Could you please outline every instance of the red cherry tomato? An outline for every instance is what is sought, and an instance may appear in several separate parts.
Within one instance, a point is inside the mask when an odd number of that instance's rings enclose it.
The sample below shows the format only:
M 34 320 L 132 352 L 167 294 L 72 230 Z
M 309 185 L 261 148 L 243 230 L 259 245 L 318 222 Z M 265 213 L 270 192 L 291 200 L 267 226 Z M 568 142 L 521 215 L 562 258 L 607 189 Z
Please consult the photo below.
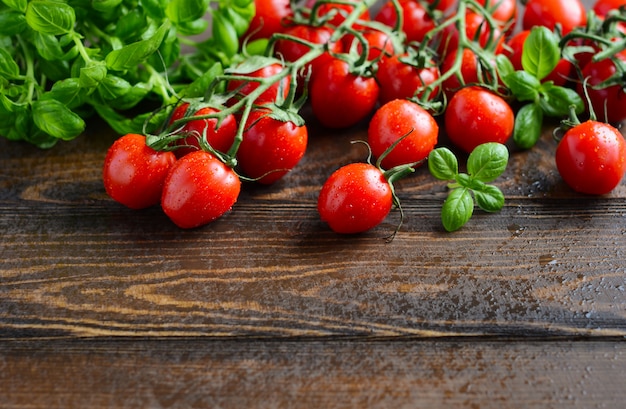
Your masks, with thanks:
M 489 71 L 481 67 L 480 71 L 482 78 L 479 78 L 479 60 L 475 53 L 470 49 L 464 48 L 462 51 L 460 70 L 458 72 L 463 80 L 462 84 L 457 74 L 450 76 L 443 81 L 443 91 L 449 98 L 459 89 L 466 85 L 482 83 L 487 83 L 491 84 L 497 80 L 489 76 Z M 441 67 L 442 73 L 447 73 L 454 68 L 456 56 L 454 53 L 448 55 L 444 60 Z M 495 70 L 495 55 L 491 62 Z
M 384 220 L 391 210 L 393 203 L 393 194 L 390 186 L 381 170 L 370 164 L 364 163 L 353 163 L 340 168 L 331 175 L 323 185 L 318 198 L 318 211 L 322 220 L 327 223 L 334 232 L 345 234 L 351 234 L 364 232 L 377 226 Z
M 395 54 L 395 50 L 393 42 L 388 34 L 382 31 L 369 29 L 363 29 L 361 34 L 368 48 L 368 55 L 367 60 L 372 61 L 378 59 L 383 59 Z M 344 50 L 350 50 L 354 45 L 359 54 L 363 53 L 363 45 L 360 41 L 356 39 L 354 35 L 349 34 L 343 37 Z
M 536 26 L 545 26 L 552 30 L 559 24 L 562 30 L 562 34 L 568 34 L 573 28 L 584 26 L 587 20 L 585 7 L 580 0 L 529 0 L 526 4 L 523 15 L 522 22 L 522 28 L 526 30 Z
M 518 9 L 517 0 L 477 0 L 478 3 L 486 7 L 495 20 L 499 22 L 500 28 L 508 33 L 512 33 L 516 25 L 518 14 Z
M 413 0 L 401 0 L 400 5 L 402 10 L 403 22 L 401 29 L 405 33 L 407 42 L 422 42 L 426 33 L 435 28 L 435 22 L 428 9 L 423 6 L 420 2 Z M 392 1 L 387 1 L 381 8 L 375 18 L 375 20 L 393 28 L 397 25 L 397 14 Z
M 436 81 L 440 75 L 439 69 L 434 63 L 427 67 L 419 68 L 405 63 L 400 59 L 406 56 L 392 56 L 381 61 L 376 74 L 376 78 L 380 87 L 379 100 L 381 104 L 397 99 L 407 99 L 415 96 L 419 98 L 426 92 L 424 88 Z M 435 87 L 430 93 L 429 98 L 434 98 L 438 95 L 439 87 Z
M 602 122 L 590 120 L 573 127 L 566 132 L 557 147 L 555 159 L 558 171 L 565 182 L 577 192 L 596 195 L 605 194 L 613 190 L 621 181 L 626 170 L 626 143 L 623 136 L 614 127 Z
M 227 87 L 228 91 L 233 91 L 238 90 L 238 93 L 243 96 L 248 95 L 258 88 L 259 84 L 254 78 L 268 78 L 278 74 L 285 69 L 280 63 L 273 63 L 249 73 L 243 73 L 239 75 L 249 76 L 252 79 L 248 81 L 240 80 L 235 80 L 229 81 Z M 261 105 L 275 102 L 282 87 L 282 97 L 285 98 L 288 94 L 290 86 L 290 76 L 286 75 L 281 80 L 273 84 L 260 95 L 255 101 L 256 104 Z
M 142 209 L 159 203 L 165 179 L 170 169 L 176 161 L 175 155 L 170 151 L 156 151 L 146 145 L 146 137 L 138 134 L 126 134 L 114 142 L 107 152 L 105 157 L 103 169 L 103 180 L 105 189 L 108 195 L 118 202 L 132 209 Z
M 217 122 L 217 118 L 213 118 L 194 120 L 189 120 L 176 132 L 186 136 L 176 141 L 176 145 L 181 146 L 174 151 L 177 157 L 181 157 L 200 148 L 199 140 L 205 136 L 207 141 L 212 148 L 220 152 L 227 152 L 233 143 L 237 130 L 237 124 L 234 115 L 230 114 L 225 117 L 218 127 Z M 170 121 L 171 124 L 184 117 L 189 106 L 189 103 L 183 103 L 175 109 Z M 209 107 L 202 107 L 192 115 L 197 116 L 210 115 L 219 112 L 217 109 Z
M 348 62 L 338 59 L 332 59 L 322 66 L 310 82 L 310 101 L 313 113 L 322 125 L 331 128 L 343 128 L 351 126 L 364 119 L 373 111 L 379 96 L 379 87 L 374 77 L 364 77 L 351 73 Z
M 318 6 L 317 11 L 317 15 L 324 16 L 334 13 L 334 16 L 330 19 L 328 23 L 333 26 L 339 26 L 346 18 L 350 13 L 354 11 L 354 6 L 347 4 L 325 3 Z M 371 16 L 370 15 L 369 10 L 365 10 L 358 18 L 362 20 L 370 20 Z M 313 8 L 317 1 L 318 0 L 307 0 L 305 4 L 308 8 Z M 350 2 L 355 3 L 359 3 L 359 0 L 347 0 Z
M 618 9 L 623 6 L 626 6 L 626 0 L 597 0 L 594 4 L 592 9 L 597 15 L 601 17 L 605 17 L 610 11 Z
M 511 108 L 503 98 L 488 90 L 474 86 L 461 89 L 455 93 L 449 103 L 444 115 L 446 133 L 454 145 L 469 153 L 478 145 L 489 142 L 505 143 L 513 133 L 514 123 L 514 114 Z
M 468 40 L 473 41 L 477 40 L 480 47 L 489 49 L 495 53 L 501 52 L 505 39 L 504 34 L 500 28 L 496 26 L 490 27 L 486 18 L 482 15 L 472 11 L 467 11 L 465 18 L 465 31 Z M 459 33 L 455 24 L 446 26 L 442 31 L 439 48 L 440 55 L 444 58 L 453 53 L 459 48 Z
M 165 213 L 178 227 L 187 229 L 202 226 L 218 218 L 231 209 L 238 198 L 240 191 L 240 180 L 234 171 L 210 153 L 205 151 L 195 151 L 179 159 L 169 172 L 164 184 L 161 200 L 161 205 Z
M 516 70 L 522 70 L 522 56 L 524 43 L 532 30 L 522 30 L 511 37 L 507 42 L 507 46 L 502 53 L 508 57 Z M 561 58 L 552 72 L 542 79 L 542 82 L 553 81 L 555 85 L 562 86 L 566 85 L 569 81 L 573 79 L 575 74 L 575 68 L 574 64 L 565 58 Z
M 274 33 L 282 31 L 284 20 L 293 15 L 293 11 L 290 4 L 290 0 L 254 0 L 255 6 L 255 14 L 246 33 L 242 38 L 252 40 L 263 38 L 270 38 Z
M 368 129 L 368 140 L 372 153 L 375 157 L 380 158 L 386 150 L 402 137 L 402 140 L 382 159 L 381 166 L 386 169 L 390 169 L 396 166 L 414 163 L 423 161 L 433 149 L 437 143 L 439 127 L 433 116 L 417 104 L 407 100 L 398 99 L 388 102 L 377 110 L 370 122 Z
M 242 170 L 248 177 L 256 179 L 263 184 L 271 184 L 283 177 L 286 173 L 297 165 L 304 155 L 307 146 L 308 134 L 306 126 L 297 126 L 292 122 L 284 122 L 268 115 L 270 111 L 261 109 L 252 111 L 248 119 L 246 129 L 243 135 L 243 139 L 238 149 L 237 154 L 238 163 Z
M 597 86 L 617 73 L 617 69 L 614 62 L 611 57 L 597 62 L 590 61 L 582 70 L 582 78 L 587 80 L 587 93 L 593 109 L 597 117 L 606 120 L 607 122 L 616 124 L 626 119 L 626 93 L 622 85 L 618 84 L 606 87 L 599 87 Z M 588 103 L 583 88 L 582 82 L 577 85 L 577 90 L 587 105 Z M 626 51 L 622 51 L 615 56 L 623 61 L 626 61 Z

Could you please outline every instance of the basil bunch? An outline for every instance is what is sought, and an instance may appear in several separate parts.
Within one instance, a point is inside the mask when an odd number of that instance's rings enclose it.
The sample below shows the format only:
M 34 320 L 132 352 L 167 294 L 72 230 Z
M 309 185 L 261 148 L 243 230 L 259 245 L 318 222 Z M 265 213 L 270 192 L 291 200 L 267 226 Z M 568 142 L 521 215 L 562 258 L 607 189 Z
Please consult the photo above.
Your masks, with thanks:
M 158 109 L 183 97 L 202 97 L 212 79 L 237 57 L 239 52 L 239 38 L 245 33 L 255 12 L 253 0 L 66 0 L 2 0 L 0 4 L 0 135 L 12 140 L 23 140 L 43 148 L 51 147 L 59 140 L 70 140 L 83 133 L 86 118 L 98 114 L 119 134 L 155 129 L 163 122 L 167 111 Z M 213 21 L 208 39 L 194 41 L 192 36 L 207 35 L 209 20 Z

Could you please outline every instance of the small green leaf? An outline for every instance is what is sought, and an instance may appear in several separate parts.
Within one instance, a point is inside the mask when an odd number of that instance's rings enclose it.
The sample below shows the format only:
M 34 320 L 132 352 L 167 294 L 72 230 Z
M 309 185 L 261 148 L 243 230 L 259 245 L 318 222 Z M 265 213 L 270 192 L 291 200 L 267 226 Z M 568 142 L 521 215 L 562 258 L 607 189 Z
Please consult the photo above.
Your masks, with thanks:
M 499 77 L 503 80 L 504 84 L 508 87 L 510 87 L 506 79 L 508 76 L 515 72 L 515 68 L 509 58 L 508 58 L 503 54 L 498 54 L 496 58 L 496 65 L 498 72 Z
M 182 94 L 187 98 L 193 98 L 200 97 L 204 96 L 211 83 L 215 78 L 223 73 L 222 65 L 219 63 L 215 63 L 212 67 L 204 72 L 201 76 L 196 79 L 183 90 Z
M 504 204 L 505 200 L 504 196 L 501 190 L 495 186 L 491 185 L 484 185 L 484 188 L 480 190 L 474 190 L 474 195 L 477 205 L 483 210 L 489 212 L 496 212 L 501 210 Z
M 459 188 L 451 191 L 444 203 L 442 207 L 441 216 L 442 223 L 446 231 L 450 232 L 458 230 L 467 223 L 473 214 L 474 202 L 469 189 L 465 188 Z
M 73 112 L 62 103 L 56 100 L 38 100 L 32 103 L 33 120 L 36 126 L 45 133 L 56 138 L 64 140 L 70 140 L 76 137 L 84 131 L 85 125 L 83 119 Z
M 51 34 L 47 34 L 38 32 L 33 32 L 33 43 L 39 54 L 42 58 L 48 61 L 55 61 L 63 59 L 65 54 L 60 44 L 59 39 L 55 36 Z
M 18 11 L 13 10 L 9 9 L 5 9 L 0 11 L 0 35 L 11 36 L 17 35 L 23 31 L 27 27 L 26 20 L 24 14 Z
M 109 69 L 120 71 L 135 68 L 154 53 L 159 47 L 169 29 L 169 24 L 166 20 L 150 38 L 132 43 L 118 49 L 111 51 L 105 58 L 106 64 Z
M 86 102 L 87 90 L 81 87 L 78 78 L 67 78 L 56 82 L 48 92 L 44 93 L 40 99 L 46 99 L 59 101 L 70 109 L 73 109 L 82 105 Z
M 432 176 L 440 180 L 453 180 L 458 173 L 458 161 L 454 153 L 447 148 L 442 147 L 432 150 L 428 157 L 428 167 Z
M 522 54 L 522 66 L 525 71 L 540 80 L 554 70 L 561 56 L 558 36 L 545 26 L 534 26 L 524 43 Z
M 73 30 L 76 18 L 74 8 L 67 4 L 59 1 L 33 0 L 28 3 L 25 14 L 27 24 L 34 30 L 43 34 L 58 35 L 69 33 Z
M 543 123 L 543 111 L 541 107 L 538 103 L 530 103 L 532 104 L 527 104 L 520 108 L 516 116 L 515 120 L 513 138 L 516 145 L 523 149 L 529 149 L 534 146 L 540 137 Z
M 26 10 L 28 1 L 26 0 L 2 0 L 2 2 L 10 8 L 19 12 L 24 13 Z
M 84 67 L 80 68 L 79 82 L 80 86 L 86 88 L 95 88 L 103 81 L 107 74 L 107 69 L 105 63 L 102 61 L 91 61 Z
M 538 91 L 541 86 L 541 82 L 536 78 L 525 71 L 515 71 L 515 72 L 507 76 L 505 82 L 515 98 L 519 101 L 533 101 L 537 99 L 539 95 Z
M 121 4 L 123 0 L 92 0 L 91 3 L 92 7 L 96 10 L 104 13 L 114 11 L 116 7 L 120 5 Z
M 568 116 L 570 111 L 570 106 L 575 106 L 576 113 L 581 113 L 585 108 L 583 100 L 579 94 L 575 90 L 568 88 L 559 86 L 555 86 L 551 84 L 544 84 L 540 100 L 541 107 L 545 115 L 552 117 L 561 117 Z
M 504 172 L 508 163 L 509 154 L 506 146 L 502 144 L 493 142 L 478 145 L 469 155 L 467 165 L 468 172 L 473 178 L 486 183 L 494 180 Z
M 9 80 L 18 78 L 20 74 L 19 71 L 19 67 L 9 52 L 3 48 L 0 48 L 0 77 L 4 77 L 4 78 Z
M 239 48 L 239 41 L 235 27 L 220 13 L 216 13 L 213 15 L 212 26 L 212 37 L 217 47 L 229 57 L 235 56 Z
M 202 0 L 174 0 L 169 2 L 166 9 L 166 15 L 174 24 L 185 23 L 193 21 L 202 18 L 207 9 L 206 3 Z

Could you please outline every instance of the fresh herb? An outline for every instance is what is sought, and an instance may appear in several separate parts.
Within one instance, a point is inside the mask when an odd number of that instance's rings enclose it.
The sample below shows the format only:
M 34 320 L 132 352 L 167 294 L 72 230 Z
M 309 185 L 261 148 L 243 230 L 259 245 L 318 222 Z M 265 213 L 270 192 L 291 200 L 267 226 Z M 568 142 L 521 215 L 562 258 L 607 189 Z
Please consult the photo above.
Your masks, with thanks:
M 468 157 L 467 166 L 467 173 L 459 172 L 458 160 L 452 151 L 444 147 L 433 149 L 428 158 L 428 167 L 431 174 L 439 180 L 453 181 L 448 186 L 451 190 L 442 207 L 441 218 L 444 228 L 449 232 L 458 230 L 468 222 L 473 214 L 475 204 L 484 211 L 495 212 L 501 210 L 504 204 L 504 195 L 498 187 L 488 184 L 500 176 L 506 168 L 509 156 L 507 147 L 498 143 L 485 143 L 475 148 Z

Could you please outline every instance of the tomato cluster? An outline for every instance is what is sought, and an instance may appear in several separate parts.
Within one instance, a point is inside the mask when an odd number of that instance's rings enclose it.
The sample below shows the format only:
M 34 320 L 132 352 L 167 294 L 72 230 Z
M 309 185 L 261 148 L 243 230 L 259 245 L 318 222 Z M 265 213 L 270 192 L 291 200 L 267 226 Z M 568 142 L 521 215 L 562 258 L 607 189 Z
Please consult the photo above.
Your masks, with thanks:
M 399 202 L 392 182 L 415 171 L 437 147 L 443 130 L 453 148 L 468 155 L 484 144 L 510 144 L 511 135 L 522 150 L 531 147 L 536 139 L 525 134 L 539 130 L 544 116 L 568 117 L 571 130 L 563 137 L 556 152 L 556 162 L 565 182 L 581 193 L 606 194 L 620 182 L 625 171 L 623 139 L 619 133 L 609 133 L 602 127 L 572 122 L 569 114 L 587 112 L 595 125 L 595 113 L 614 125 L 626 119 L 626 95 L 622 86 L 626 73 L 625 8 L 626 0 L 598 0 L 591 15 L 585 11 L 579 0 L 528 0 L 523 8 L 514 0 L 389 0 L 372 9 L 373 1 L 308 0 L 300 6 L 286 0 L 256 0 L 257 13 L 244 40 L 268 38 L 265 56 L 252 56 L 227 70 L 211 87 L 203 101 L 184 101 L 175 107 L 162 134 L 147 138 L 128 134 L 111 147 L 105 162 L 104 179 L 108 195 L 134 209 L 160 203 L 167 215 L 183 229 L 208 223 L 229 210 L 238 198 L 241 178 L 268 184 L 278 181 L 299 163 L 307 147 L 307 128 L 298 111 L 307 100 L 316 121 L 327 128 L 344 129 L 368 121 L 367 143 L 376 162 L 345 165 L 332 174 L 322 188 L 318 200 L 319 215 L 335 232 L 356 233 L 376 227 Z M 594 189 L 586 189 L 579 179 L 589 180 Z M 481 191 L 478 181 L 472 186 Z M 572 136 L 584 133 L 586 138 Z

